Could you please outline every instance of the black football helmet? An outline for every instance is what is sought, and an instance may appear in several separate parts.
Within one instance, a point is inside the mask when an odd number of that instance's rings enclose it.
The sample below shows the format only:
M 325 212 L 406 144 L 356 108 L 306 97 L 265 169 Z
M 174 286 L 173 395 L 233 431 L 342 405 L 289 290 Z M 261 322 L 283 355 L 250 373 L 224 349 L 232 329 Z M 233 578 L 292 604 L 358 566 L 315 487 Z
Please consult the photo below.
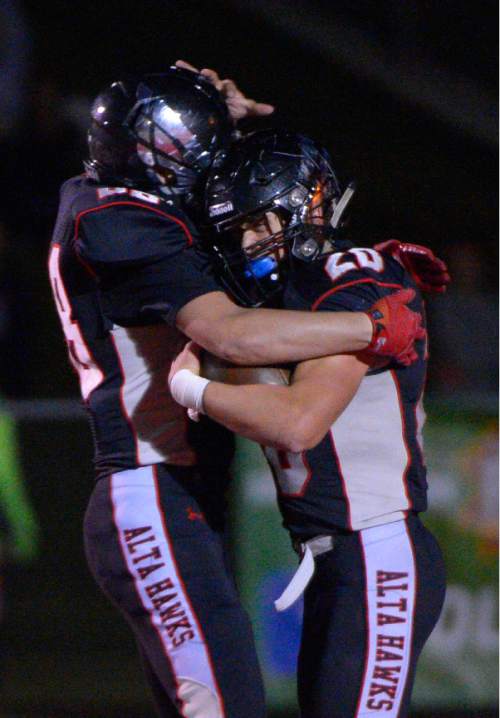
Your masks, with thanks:
M 171 66 L 166 72 L 135 77 L 114 82 L 96 97 L 91 110 L 91 124 L 88 132 L 89 160 L 84 163 L 87 174 L 97 181 L 119 185 L 153 187 L 181 194 L 189 192 L 209 167 L 216 152 L 228 144 L 233 127 L 223 98 L 210 82 L 197 73 Z
M 333 250 L 333 242 L 344 210 L 354 191 L 352 184 L 342 193 L 327 151 L 309 138 L 283 130 L 267 130 L 256 132 L 237 141 L 228 149 L 220 152 L 213 163 L 206 186 L 205 219 L 211 230 L 210 243 L 216 257 L 220 278 L 226 288 L 241 305 L 258 306 L 271 301 L 281 293 L 291 256 L 303 261 L 311 261 Z M 282 230 L 270 234 L 247 249 L 241 247 L 242 232 L 241 225 L 263 216 L 268 212 L 278 214 Z

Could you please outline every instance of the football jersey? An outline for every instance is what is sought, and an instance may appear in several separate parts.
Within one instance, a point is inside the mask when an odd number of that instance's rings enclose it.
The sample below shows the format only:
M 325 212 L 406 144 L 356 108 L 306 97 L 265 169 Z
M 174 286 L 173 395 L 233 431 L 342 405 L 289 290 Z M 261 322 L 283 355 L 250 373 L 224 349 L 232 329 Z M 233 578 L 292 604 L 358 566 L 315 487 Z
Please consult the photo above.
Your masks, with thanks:
M 55 302 L 65 336 L 70 360 L 78 375 L 82 397 L 89 412 L 95 443 L 95 465 L 98 477 L 113 472 L 161 462 L 187 466 L 199 463 L 198 450 L 203 443 L 195 436 L 201 427 L 188 425 L 185 410 L 172 399 L 168 390 L 167 379 L 172 360 L 178 353 L 187 339 L 175 328 L 175 317 L 180 308 L 196 297 L 219 289 L 211 273 L 207 259 L 199 249 L 195 229 L 183 212 L 169 200 L 135 189 L 99 185 L 82 175 L 68 180 L 61 189 L 60 205 L 49 255 L 49 272 Z
M 418 360 L 408 367 L 392 363 L 379 370 L 368 370 L 352 400 L 316 447 L 300 453 L 292 453 L 266 448 L 265 452 L 276 478 L 279 502 L 286 527 L 296 536 L 305 537 L 334 532 L 339 529 L 356 530 L 391 522 L 405 517 L 408 511 L 423 511 L 426 507 L 426 472 L 422 452 L 422 428 L 424 420 L 422 401 L 426 369 L 426 341 L 417 341 Z M 344 241 L 339 251 L 322 260 L 310 263 L 294 262 L 284 299 L 284 308 L 318 311 L 364 311 L 384 295 L 403 288 L 416 289 L 416 296 L 409 307 L 415 311 L 423 311 L 423 303 L 412 279 L 397 260 L 370 248 L 356 248 Z

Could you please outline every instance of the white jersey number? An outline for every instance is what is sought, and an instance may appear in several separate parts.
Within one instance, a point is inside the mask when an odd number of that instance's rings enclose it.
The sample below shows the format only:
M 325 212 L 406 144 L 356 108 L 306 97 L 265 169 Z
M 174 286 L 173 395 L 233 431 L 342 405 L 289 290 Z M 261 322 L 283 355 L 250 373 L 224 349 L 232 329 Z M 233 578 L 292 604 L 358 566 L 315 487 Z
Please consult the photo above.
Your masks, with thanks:
M 282 493 L 288 495 L 300 495 L 302 494 L 310 476 L 310 470 L 305 460 L 303 453 L 295 453 L 287 452 L 268 447 L 263 447 L 264 453 L 267 459 L 271 465 Z
M 101 187 L 97 189 L 97 195 L 99 200 L 102 200 L 108 197 L 116 195 L 126 195 L 136 199 L 158 205 L 160 204 L 160 198 L 156 196 L 146 192 L 134 189 L 131 189 L 123 187 Z
M 346 252 L 332 254 L 326 262 L 325 268 L 332 281 L 336 281 L 346 272 L 358 269 L 369 269 L 373 271 L 380 272 L 384 269 L 384 261 L 381 255 L 375 250 L 367 248 L 355 248 Z
M 71 308 L 60 273 L 59 266 L 60 247 L 56 245 L 51 250 L 49 261 L 49 274 L 56 307 L 59 315 L 68 348 L 69 358 L 79 377 L 82 396 L 86 400 L 90 394 L 103 380 L 103 374 L 92 357 L 86 345 L 77 322 L 71 318 Z

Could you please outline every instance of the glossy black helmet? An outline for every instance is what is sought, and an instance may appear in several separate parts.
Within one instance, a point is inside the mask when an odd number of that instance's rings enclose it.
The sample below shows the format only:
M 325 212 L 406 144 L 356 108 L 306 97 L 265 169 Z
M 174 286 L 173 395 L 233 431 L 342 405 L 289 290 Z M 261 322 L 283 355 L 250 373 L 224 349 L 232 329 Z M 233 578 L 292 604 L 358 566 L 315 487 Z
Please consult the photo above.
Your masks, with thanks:
M 233 129 L 225 103 L 220 94 L 206 78 L 188 70 L 172 67 L 163 73 L 151 74 L 114 82 L 96 97 L 91 110 L 91 123 L 88 133 L 89 159 L 85 164 L 87 174 L 98 181 L 130 186 L 166 187 L 178 193 L 188 192 L 208 169 L 216 152 L 228 144 Z
M 226 287 L 240 303 L 249 306 L 258 306 L 278 295 L 282 290 L 288 262 L 284 261 L 291 254 L 302 261 L 311 261 L 328 251 L 333 251 L 333 237 L 340 222 L 340 217 L 353 191 L 351 186 L 342 194 L 327 151 L 308 137 L 282 130 L 268 130 L 248 135 L 219 153 L 212 166 L 206 187 L 205 218 L 211 229 L 210 242 L 217 259 L 220 277 Z M 269 212 L 279 216 L 280 228 L 245 250 L 241 245 L 241 226 L 264 216 Z

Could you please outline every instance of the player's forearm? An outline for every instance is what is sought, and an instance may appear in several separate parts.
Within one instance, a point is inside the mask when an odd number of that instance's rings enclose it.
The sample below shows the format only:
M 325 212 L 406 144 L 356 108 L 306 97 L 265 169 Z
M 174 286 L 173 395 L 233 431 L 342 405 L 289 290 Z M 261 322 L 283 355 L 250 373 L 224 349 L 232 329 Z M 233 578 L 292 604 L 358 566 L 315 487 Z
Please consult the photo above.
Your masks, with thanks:
M 222 319 L 195 318 L 182 329 L 188 336 L 212 353 L 237 364 L 248 365 L 294 362 L 326 355 L 359 351 L 367 347 L 372 337 L 372 325 L 367 315 L 360 313 L 343 312 L 333 313 L 313 313 L 265 309 L 238 309 Z
M 292 387 L 260 385 L 233 386 L 217 382 L 210 382 L 203 393 L 203 409 L 206 414 L 235 433 L 264 445 L 295 452 L 309 448 L 303 445 L 307 440 L 302 431 L 305 420 L 304 413 L 301 409 L 300 402 L 294 400 Z
M 200 363 L 196 346 L 190 341 L 173 362 L 169 377 L 169 385 L 173 398 L 180 404 L 195 413 L 205 413 L 234 432 L 265 445 L 297 453 L 312 448 L 318 444 L 352 399 L 369 365 L 354 355 L 338 355 L 302 362 L 295 369 L 291 384 L 284 386 L 258 383 L 246 384 L 215 381 L 199 375 Z M 259 374 L 255 381 L 265 381 L 266 374 Z

